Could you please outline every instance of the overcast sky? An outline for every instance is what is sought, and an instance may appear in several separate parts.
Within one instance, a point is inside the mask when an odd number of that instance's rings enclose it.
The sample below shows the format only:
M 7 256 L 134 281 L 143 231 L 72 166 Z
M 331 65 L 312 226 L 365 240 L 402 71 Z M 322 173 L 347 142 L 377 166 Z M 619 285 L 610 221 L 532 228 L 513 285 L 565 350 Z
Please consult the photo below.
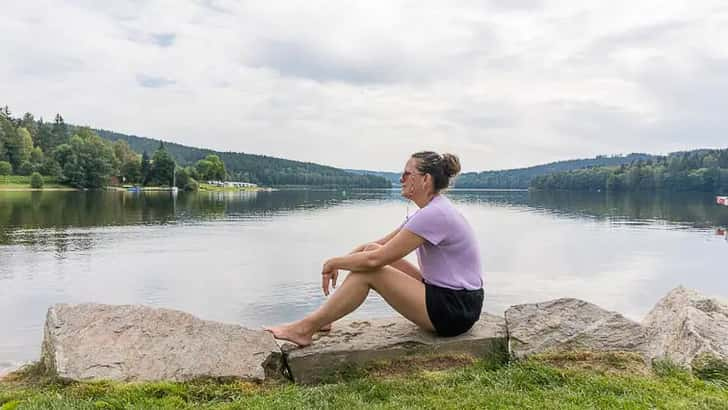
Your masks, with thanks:
M 560 1 L 538 0 L 421 1 L 215 1 L 147 0 L 102 2 L 94 0 L 43 1 L 25 0 L 3 3 L 0 20 L 0 104 L 9 106 L 16 116 L 28 111 L 50 120 L 59 111 L 68 122 L 219 150 L 263 154 L 350 168 L 400 170 L 411 152 L 428 149 L 459 154 L 465 170 L 514 168 L 565 159 L 634 152 L 664 153 L 686 149 L 728 146 L 728 1 L 655 1 Z

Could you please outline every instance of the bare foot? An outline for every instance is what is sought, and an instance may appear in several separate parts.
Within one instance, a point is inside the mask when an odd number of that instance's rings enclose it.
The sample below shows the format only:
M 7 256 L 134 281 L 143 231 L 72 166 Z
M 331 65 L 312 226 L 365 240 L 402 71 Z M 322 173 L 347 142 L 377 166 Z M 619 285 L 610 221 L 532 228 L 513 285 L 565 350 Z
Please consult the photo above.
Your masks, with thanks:
M 309 346 L 312 342 L 312 335 L 307 333 L 298 322 L 294 323 L 266 328 L 264 330 L 271 332 L 276 339 L 289 341 L 294 343 L 301 347 Z
M 321 327 L 320 327 L 319 331 L 322 332 L 327 332 L 331 331 L 332 327 L 332 324 L 330 323 Z

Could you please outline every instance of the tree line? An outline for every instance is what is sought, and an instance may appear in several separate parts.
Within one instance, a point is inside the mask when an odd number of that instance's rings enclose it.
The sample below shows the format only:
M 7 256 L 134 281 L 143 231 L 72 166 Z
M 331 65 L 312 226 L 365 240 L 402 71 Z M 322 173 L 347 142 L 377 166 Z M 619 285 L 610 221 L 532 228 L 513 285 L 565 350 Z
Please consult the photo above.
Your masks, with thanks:
M 37 120 L 28 112 L 21 118 L 14 118 L 5 106 L 0 111 L 0 175 L 30 175 L 35 173 L 54 178 L 63 183 L 80 188 L 102 188 L 110 183 L 167 186 L 175 184 L 182 189 L 196 190 L 199 185 L 198 181 L 218 181 L 233 180 L 271 186 L 289 185 L 387 188 L 392 185 L 384 178 L 368 175 L 356 175 L 331 167 L 264 156 L 229 152 L 223 153 L 138 137 L 66 124 L 61 115 L 57 114 L 53 122 L 45 122 L 42 118 Z
M 497 189 L 520 188 L 524 189 L 529 187 L 533 178 L 547 174 L 570 171 L 589 167 L 602 166 L 618 166 L 624 164 L 629 164 L 636 161 L 654 159 L 652 155 L 641 153 L 634 153 L 627 155 L 614 155 L 610 156 L 602 155 L 592 158 L 560 161 L 524 168 L 504 170 L 462 173 L 454 181 L 454 188 L 492 188 Z
M 360 175 L 340 169 L 313 163 L 290 160 L 261 155 L 232 152 L 222 152 L 186 146 L 174 143 L 165 143 L 166 148 L 181 167 L 196 166 L 197 161 L 204 159 L 210 155 L 216 155 L 223 161 L 229 179 L 244 182 L 249 182 L 267 186 L 307 186 L 373 188 L 391 188 L 391 183 L 387 179 L 377 175 Z M 135 150 L 139 152 L 150 149 L 158 144 L 157 140 L 105 130 L 97 129 L 99 135 L 113 141 L 124 140 Z
M 162 186 L 171 186 L 178 175 L 181 182 L 180 188 L 196 189 L 196 179 L 225 179 L 225 166 L 218 157 L 211 156 L 190 167 L 179 169 L 161 141 L 151 156 L 145 150 L 141 155 L 131 149 L 126 141 L 110 141 L 102 138 L 88 127 L 77 127 L 66 124 L 61 115 L 57 114 L 52 123 L 44 122 L 42 118 L 36 121 L 32 114 L 27 113 L 21 118 L 13 118 L 7 106 L 0 109 L 0 175 L 18 175 L 47 176 L 77 188 L 101 188 L 111 183 Z
M 652 159 L 635 161 L 629 164 L 609 167 L 594 167 L 539 176 L 531 181 L 530 188 L 542 190 L 619 191 L 697 191 L 717 193 L 728 193 L 728 149 L 716 150 L 698 150 L 672 153 L 666 156 L 656 156 Z

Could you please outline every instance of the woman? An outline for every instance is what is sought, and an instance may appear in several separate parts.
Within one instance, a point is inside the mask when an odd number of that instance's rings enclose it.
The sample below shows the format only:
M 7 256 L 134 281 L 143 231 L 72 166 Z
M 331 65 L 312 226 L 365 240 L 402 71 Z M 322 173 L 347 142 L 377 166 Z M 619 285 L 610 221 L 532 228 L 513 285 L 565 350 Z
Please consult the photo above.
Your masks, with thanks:
M 416 203 L 420 209 L 393 232 L 376 242 L 359 246 L 348 255 L 329 259 L 324 264 L 322 270 L 322 288 L 325 295 L 329 295 L 331 287 L 335 288 L 340 270 L 352 271 L 342 284 L 318 310 L 296 322 L 266 329 L 278 339 L 287 340 L 302 346 L 310 345 L 315 331 L 330 329 L 330 324 L 354 310 L 363 303 L 370 289 L 374 289 L 398 312 L 424 330 L 433 331 L 442 336 L 454 336 L 468 331 L 480 316 L 484 297 L 481 263 L 476 239 L 473 231 L 465 219 L 441 193 L 460 170 L 459 159 L 454 155 L 426 151 L 412 154 L 400 179 L 402 196 Z M 402 258 L 417 249 L 419 268 Z

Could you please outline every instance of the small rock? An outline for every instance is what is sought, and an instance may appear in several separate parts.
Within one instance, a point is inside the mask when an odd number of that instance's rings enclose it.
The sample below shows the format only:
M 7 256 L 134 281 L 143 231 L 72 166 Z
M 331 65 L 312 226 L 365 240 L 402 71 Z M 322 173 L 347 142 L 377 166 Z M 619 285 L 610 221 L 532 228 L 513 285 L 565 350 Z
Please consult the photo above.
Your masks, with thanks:
M 505 311 L 505 316 L 509 337 L 509 351 L 515 358 L 522 358 L 532 354 L 577 351 L 602 352 L 617 351 L 643 353 L 645 349 L 645 333 L 642 326 L 618 313 L 605 310 L 598 306 L 585 301 L 569 298 L 531 304 L 514 305 Z
M 724 361 L 728 361 L 728 302 L 714 298 L 709 298 L 689 289 L 678 287 L 662 298 L 643 320 L 643 324 L 646 328 L 649 341 L 649 357 L 655 359 L 667 359 L 683 366 L 690 366 L 697 357 L 703 355 L 708 355 Z
M 360 366 L 370 362 L 384 361 L 426 355 L 441 355 L 462 354 L 476 358 L 492 357 L 498 360 L 506 360 L 506 333 L 504 320 L 499 317 L 484 313 L 471 330 L 459 336 L 446 338 L 421 330 L 415 325 L 403 318 L 398 317 L 385 319 L 337 321 L 332 331 L 317 334 L 312 345 L 302 348 L 286 342 L 281 342 L 281 348 L 286 356 L 287 364 L 293 378 L 297 383 L 308 384 L 317 383 L 341 370 L 351 366 Z
M 41 358 L 47 370 L 64 379 L 81 380 L 111 380 L 134 381 L 168 380 L 179 381 L 201 378 L 238 378 L 248 380 L 260 380 L 280 374 L 282 367 L 282 354 L 269 332 L 250 330 L 237 325 L 202 320 L 184 312 L 136 305 L 117 306 L 96 304 L 69 305 L 61 304 L 50 308 L 47 315 Z

